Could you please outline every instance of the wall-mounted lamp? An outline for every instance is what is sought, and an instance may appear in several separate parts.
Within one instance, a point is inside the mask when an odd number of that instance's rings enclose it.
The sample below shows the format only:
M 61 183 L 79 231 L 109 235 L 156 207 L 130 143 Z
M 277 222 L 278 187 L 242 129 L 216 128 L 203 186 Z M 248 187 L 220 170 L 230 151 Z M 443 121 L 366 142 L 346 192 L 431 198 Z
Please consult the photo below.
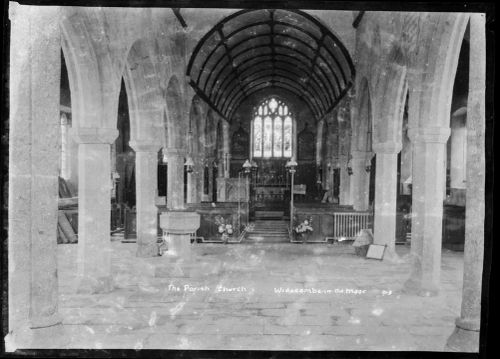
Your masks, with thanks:
M 162 151 L 163 156 L 162 161 L 165 164 L 167 164 L 168 160 L 167 157 L 167 153 L 166 148 L 163 148 Z
M 214 160 L 212 164 L 213 168 L 216 169 L 218 168 L 218 164 L 216 160 Z
M 186 171 L 189 173 L 192 173 L 193 171 L 194 163 L 191 157 L 189 156 L 188 156 L 185 161 L 184 166 L 186 167 Z
M 257 163 L 253 160 L 251 162 L 251 171 L 253 172 L 257 171 L 258 167 Z
M 347 172 L 349 176 L 353 175 L 353 170 L 351 160 L 350 158 L 347 163 Z
M 371 170 L 371 159 L 369 158 L 367 158 L 365 164 L 365 168 L 366 172 L 370 172 Z
M 285 166 L 289 172 L 293 174 L 294 173 L 296 172 L 296 168 L 298 164 L 297 163 L 294 159 L 293 156 L 286 164 Z
M 242 166 L 244 170 L 244 172 L 248 174 L 249 173 L 250 173 L 252 169 L 252 165 L 248 159 L 247 159 Z

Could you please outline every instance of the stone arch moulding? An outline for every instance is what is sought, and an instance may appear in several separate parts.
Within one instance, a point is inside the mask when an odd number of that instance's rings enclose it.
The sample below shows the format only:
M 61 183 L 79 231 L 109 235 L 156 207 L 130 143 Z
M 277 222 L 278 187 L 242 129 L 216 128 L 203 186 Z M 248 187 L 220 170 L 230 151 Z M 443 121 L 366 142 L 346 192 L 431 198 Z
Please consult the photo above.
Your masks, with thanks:
M 372 128 L 372 142 L 383 143 L 388 142 L 401 143 L 401 139 L 402 119 L 408 85 L 406 78 L 407 67 L 390 63 L 375 72 L 371 82 L 372 86 L 370 89 L 371 112 Z
M 359 85 L 356 91 L 356 107 L 357 111 L 353 112 L 353 116 L 351 116 L 352 126 L 353 149 L 357 151 L 371 151 L 371 142 L 372 140 L 371 135 L 373 132 L 373 116 L 371 96 L 369 83 L 367 77 L 362 77 L 359 81 Z
M 185 149 L 185 137 L 186 131 L 183 131 L 188 123 L 183 117 L 183 101 L 180 83 L 176 75 L 172 75 L 169 80 L 166 91 L 166 101 L 167 127 L 168 131 L 167 136 L 168 147 L 180 149 Z
M 76 16 L 79 11 L 86 11 L 77 9 L 77 13 L 72 13 L 76 10 L 68 8 L 68 10 L 63 11 L 60 25 L 62 36 L 62 47 L 68 69 L 68 74 L 72 96 L 72 107 L 74 111 L 75 127 L 87 127 L 117 129 L 118 102 L 121 82 L 120 72 L 121 68 L 117 68 L 115 60 L 121 58 L 121 53 L 113 54 L 108 53 L 100 59 L 96 54 L 103 52 L 97 46 L 109 46 L 109 43 L 96 43 L 92 37 L 92 32 L 87 26 L 87 22 Z M 99 17 L 103 15 L 95 12 L 85 13 L 85 17 Z
M 216 132 L 218 120 L 217 114 L 211 107 L 208 111 L 206 116 L 204 133 L 205 139 L 205 152 L 214 154 L 216 142 Z
M 191 132 L 190 135 L 191 146 L 188 150 L 195 154 L 197 154 L 199 151 L 201 143 L 200 142 L 200 131 L 201 123 L 203 116 L 203 109 L 199 97 L 196 95 L 192 97 L 190 109 L 189 116 L 190 125 L 189 126 Z
M 143 39 L 138 39 L 133 44 L 129 50 L 123 73 L 123 77 L 127 93 L 128 102 L 131 121 L 131 138 L 138 140 L 145 139 L 155 139 L 161 136 L 161 130 L 163 127 L 163 113 L 165 106 L 165 101 L 163 97 L 159 76 L 161 75 L 152 60 L 155 56 L 154 50 L 151 43 Z
M 73 127 L 98 126 L 100 123 L 95 123 L 98 118 L 87 116 L 85 110 L 86 104 L 99 103 L 99 94 L 92 90 L 98 86 L 98 66 L 94 51 L 89 41 L 85 41 L 78 40 L 78 36 L 72 26 L 68 19 L 63 18 L 60 23 L 61 31 L 61 45 L 67 68 L 70 90 Z
M 409 84 L 411 90 L 418 90 L 421 94 L 417 100 L 419 113 L 418 120 L 426 122 L 418 123 L 418 127 L 439 127 L 449 128 L 449 119 L 453 89 L 461 46 L 470 15 L 463 13 L 454 13 L 445 15 L 431 14 L 436 17 L 435 34 L 440 34 L 438 41 L 430 36 L 426 39 L 428 51 L 417 59 L 418 63 L 414 64 L 414 75 Z M 417 127 L 417 124 L 412 123 L 411 127 Z

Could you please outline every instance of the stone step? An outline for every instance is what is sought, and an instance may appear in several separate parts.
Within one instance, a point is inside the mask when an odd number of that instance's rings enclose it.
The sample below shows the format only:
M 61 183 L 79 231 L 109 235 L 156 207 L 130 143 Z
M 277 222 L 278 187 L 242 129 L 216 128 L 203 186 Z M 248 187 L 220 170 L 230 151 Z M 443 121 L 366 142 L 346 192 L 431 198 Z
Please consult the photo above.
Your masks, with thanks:
M 274 237 L 266 236 L 248 235 L 245 239 L 246 241 L 255 242 L 272 243 L 289 242 L 289 240 L 288 235 L 283 235 Z
M 247 232 L 248 234 L 248 236 L 258 236 L 269 237 L 273 237 L 288 236 L 288 232 L 287 231 L 285 232 L 278 232 L 274 233 L 266 232 Z
M 255 218 L 258 219 L 282 219 L 284 216 L 284 211 L 255 211 Z

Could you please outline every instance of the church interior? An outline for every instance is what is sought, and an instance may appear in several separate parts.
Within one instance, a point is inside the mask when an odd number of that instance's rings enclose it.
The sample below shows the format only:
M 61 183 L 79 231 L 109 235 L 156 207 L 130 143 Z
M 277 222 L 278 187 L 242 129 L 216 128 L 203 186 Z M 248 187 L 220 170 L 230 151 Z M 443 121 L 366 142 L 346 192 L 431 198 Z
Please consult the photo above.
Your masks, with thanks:
M 358 11 L 328 9 L 204 8 L 30 6 L 10 2 L 8 238 L 8 333 L 5 340 L 7 350 L 44 348 L 73 349 L 397 350 L 478 352 L 479 348 L 484 248 L 485 194 L 485 114 L 486 48 L 485 17 L 483 13 Z

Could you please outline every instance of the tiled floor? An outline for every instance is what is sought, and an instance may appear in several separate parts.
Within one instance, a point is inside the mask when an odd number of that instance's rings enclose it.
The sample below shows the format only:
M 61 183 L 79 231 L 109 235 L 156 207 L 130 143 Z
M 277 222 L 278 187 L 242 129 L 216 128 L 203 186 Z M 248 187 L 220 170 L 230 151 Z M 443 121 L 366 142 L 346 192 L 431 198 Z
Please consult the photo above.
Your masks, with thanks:
M 172 270 L 167 264 L 170 259 L 163 257 L 144 259 L 134 257 L 135 244 L 124 244 L 114 241 L 113 269 L 117 289 L 111 293 L 96 295 L 74 295 L 77 245 L 59 245 L 60 311 L 63 317 L 63 348 L 131 348 L 285 350 L 408 350 L 441 351 L 454 328 L 454 321 L 460 311 L 463 253 L 442 250 L 442 292 L 438 297 L 424 298 L 401 293 L 402 285 L 409 275 L 408 247 L 397 246 L 404 263 L 394 264 L 356 257 L 350 245 L 300 244 L 243 244 L 237 245 L 197 244 L 192 247 L 195 255 L 190 277 L 168 277 Z M 280 288 L 299 293 L 275 293 Z M 152 276 L 155 268 L 159 277 Z

